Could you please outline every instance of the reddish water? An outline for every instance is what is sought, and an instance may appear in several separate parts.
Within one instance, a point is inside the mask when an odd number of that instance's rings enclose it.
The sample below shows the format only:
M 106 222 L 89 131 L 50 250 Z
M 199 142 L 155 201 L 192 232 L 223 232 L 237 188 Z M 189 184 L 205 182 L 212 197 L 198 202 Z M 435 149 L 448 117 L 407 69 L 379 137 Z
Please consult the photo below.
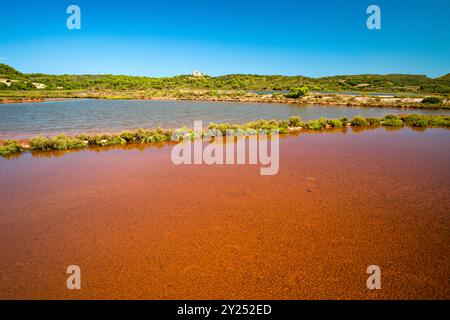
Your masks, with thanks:
M 450 245 L 450 130 L 430 129 L 418 133 L 407 129 L 391 132 L 379 129 L 360 132 L 308 134 L 281 139 L 280 172 L 274 176 L 260 176 L 259 165 L 174 166 L 170 160 L 170 146 L 119 149 L 97 152 L 91 150 L 55 155 L 48 152 L 34 157 L 29 154 L 10 160 L 0 159 L 0 298 L 78 298 L 217 299 L 392 298 L 434 298 L 449 299 Z M 82 274 L 82 290 L 66 289 L 66 267 L 73 264 L 80 265 Z M 366 268 L 374 263 L 382 269 L 382 290 L 366 289 Z

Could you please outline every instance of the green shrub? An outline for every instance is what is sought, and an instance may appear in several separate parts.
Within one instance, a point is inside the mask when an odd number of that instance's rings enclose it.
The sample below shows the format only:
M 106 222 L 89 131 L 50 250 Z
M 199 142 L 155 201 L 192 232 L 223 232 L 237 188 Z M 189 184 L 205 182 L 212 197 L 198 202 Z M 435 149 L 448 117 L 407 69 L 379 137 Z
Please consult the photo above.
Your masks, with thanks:
M 52 138 L 44 137 L 37 137 L 30 140 L 30 148 L 33 150 L 40 150 L 44 151 L 49 150 L 62 150 L 85 147 L 88 144 L 83 140 L 82 140 L 77 137 L 69 137 L 64 134 L 60 134 Z
M 290 89 L 288 95 L 287 93 L 286 97 L 295 99 L 303 96 L 307 95 L 309 91 L 309 88 L 305 86 L 301 87 L 295 87 Z
M 171 138 L 172 132 L 170 131 L 165 131 L 160 128 L 155 129 L 157 130 L 142 129 L 138 129 L 134 134 L 134 138 L 133 138 L 136 142 L 145 143 L 163 141 L 170 140 Z M 126 136 L 125 136 L 125 139 L 130 138 Z M 186 132 L 189 131 L 186 127 Z M 121 137 L 124 138 L 123 134 Z M 127 141 L 132 141 L 130 140 L 126 140 Z
M 22 152 L 24 149 L 17 140 L 5 140 L 1 146 L 0 147 L 0 155 L 5 155 L 13 153 Z
M 165 130 L 165 135 L 167 139 L 167 140 L 171 140 L 173 132 L 174 131 L 170 129 L 166 129 L 168 130 Z
M 279 128 L 279 123 L 276 119 L 272 119 L 267 122 L 268 129 L 275 129 Z
M 368 124 L 368 122 L 361 116 L 355 116 L 351 121 L 351 125 L 354 126 L 367 126 Z
M 61 135 L 56 136 L 50 140 L 50 144 L 52 149 L 58 150 L 62 150 L 85 147 L 87 145 L 84 141 L 77 138 L 69 137 L 64 134 L 59 134 Z
M 428 127 L 428 120 L 424 119 L 420 119 L 416 121 L 411 125 L 414 127 Z
M 219 130 L 223 136 L 224 135 L 226 134 L 226 130 L 231 126 L 227 123 L 219 123 L 221 124 L 215 123 L 210 123 L 208 127 L 208 129 L 210 129 Z M 254 122 L 254 126 L 256 127 L 256 122 Z
M 382 121 L 382 125 L 386 126 L 395 127 L 401 127 L 405 125 L 399 116 L 390 114 L 391 115 L 386 115 Z
M 292 116 L 290 117 L 289 118 L 289 126 L 292 127 L 299 127 L 303 126 L 302 120 L 301 117 L 297 116 Z
M 128 142 L 129 142 L 134 140 L 134 133 L 129 131 L 124 131 L 120 134 L 121 138 L 122 138 Z
M 449 127 L 450 125 L 450 116 L 430 116 L 428 120 L 428 122 L 430 126 L 434 126 Z
M 126 141 L 126 140 L 119 135 L 109 136 L 107 143 L 102 145 L 120 145 L 128 143 Z
M 340 128 L 343 127 L 343 122 L 341 120 L 337 119 L 329 119 L 328 121 L 327 119 L 327 124 L 331 126 L 336 128 Z
M 384 118 L 386 119 L 382 121 L 382 125 L 386 126 L 395 127 L 400 127 L 404 126 L 404 124 L 402 120 L 398 118 Z
M 278 122 L 275 120 L 274 119 L 267 121 L 263 119 L 260 119 L 260 120 L 247 123 L 247 127 L 251 129 L 260 130 L 267 130 L 278 129 Z M 228 128 L 233 129 L 233 126 L 232 126 L 228 124 Z
M 427 97 L 422 100 L 423 105 L 424 104 L 442 104 L 443 100 L 441 98 L 435 97 Z
M 387 115 L 383 118 L 386 120 L 396 120 L 400 119 L 399 116 L 390 114 L 391 115 Z
M 96 134 L 98 135 L 91 136 L 89 137 L 88 142 L 89 144 L 96 145 L 104 145 L 102 144 L 107 142 L 109 136 L 105 134 Z
M 173 131 L 173 134 L 171 138 L 175 140 L 172 141 L 180 141 L 185 138 L 184 137 L 184 136 L 190 134 L 191 130 L 186 127 L 182 127 Z M 218 129 L 219 124 L 211 123 L 209 125 L 209 129 L 216 131 L 222 131 Z
M 47 150 L 51 150 L 52 148 L 51 142 L 49 138 L 48 137 L 44 137 L 40 136 L 38 137 L 32 138 L 29 143 L 30 145 L 30 149 L 35 150 L 43 150 L 43 151 Z
M 280 127 L 277 129 L 280 134 L 288 133 L 289 131 L 289 129 L 288 128 Z
M 160 142 L 169 140 L 171 138 L 171 134 L 167 132 L 160 128 L 158 128 L 153 132 L 153 136 L 154 137 L 150 138 L 154 140 L 151 142 Z
M 101 146 L 119 145 L 128 143 L 127 142 L 127 141 L 119 135 L 98 134 L 89 138 L 89 144 L 91 144 Z
M 320 117 L 319 120 L 324 128 L 327 124 L 327 120 L 328 121 L 326 118 L 322 117 Z
M 89 136 L 85 134 L 80 134 L 75 137 L 78 139 L 84 141 L 89 141 Z
M 322 121 L 320 120 L 309 120 L 305 125 L 307 129 L 312 130 L 319 130 L 323 129 L 324 126 Z
M 278 124 L 279 126 L 279 128 L 286 129 L 288 129 L 290 124 L 290 121 L 286 120 L 280 120 Z
M 154 133 L 152 130 L 146 129 L 144 129 L 139 131 L 137 136 L 137 140 L 142 143 L 154 142 Z
M 366 118 L 367 123 L 371 126 L 379 126 L 381 121 L 379 120 L 381 119 L 377 118 L 369 117 L 371 118 Z
M 407 125 L 415 127 L 427 127 L 428 125 L 428 117 L 424 116 L 425 115 L 412 114 L 411 115 L 407 115 L 400 117 L 403 122 Z

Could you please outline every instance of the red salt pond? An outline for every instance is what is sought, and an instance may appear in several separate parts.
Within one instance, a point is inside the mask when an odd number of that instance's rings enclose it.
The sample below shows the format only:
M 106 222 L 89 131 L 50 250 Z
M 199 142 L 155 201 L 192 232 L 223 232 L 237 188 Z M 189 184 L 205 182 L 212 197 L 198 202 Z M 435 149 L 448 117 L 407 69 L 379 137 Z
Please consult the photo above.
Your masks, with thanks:
M 83 298 L 183 299 L 364 299 L 381 298 L 450 299 L 450 130 L 428 128 L 424 133 L 405 129 L 394 132 L 378 129 L 359 132 L 307 134 L 280 139 L 280 172 L 273 176 L 260 176 L 259 165 L 173 165 L 170 159 L 171 146 L 110 149 L 98 152 L 91 150 L 63 153 L 26 154 L 17 159 L 0 159 L 0 298 L 78 299 Z M 374 264 L 381 267 L 382 290 L 366 289 L 367 267 Z M 68 290 L 66 269 L 70 264 L 81 267 L 81 290 Z

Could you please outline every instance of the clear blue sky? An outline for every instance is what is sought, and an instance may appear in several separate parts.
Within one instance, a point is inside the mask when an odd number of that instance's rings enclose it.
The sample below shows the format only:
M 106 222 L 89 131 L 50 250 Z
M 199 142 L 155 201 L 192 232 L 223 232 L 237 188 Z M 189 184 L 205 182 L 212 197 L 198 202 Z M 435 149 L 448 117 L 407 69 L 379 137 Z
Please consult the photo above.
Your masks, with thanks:
M 319 76 L 342 74 L 375 73 L 409 73 L 439 76 L 450 72 L 450 0 L 323 0 L 319 1 L 287 0 L 268 1 L 264 0 L 125 0 L 120 1 L 108 0 L 39 0 L 11 1 L 1 0 L 0 5 L 0 60 L 24 72 L 91 74 L 104 73 L 156 76 L 168 76 L 200 70 L 212 75 L 239 73 Z M 366 8 L 371 4 L 380 5 L 382 15 L 382 30 L 371 31 L 366 28 Z M 81 30 L 67 30 L 66 25 L 66 9 L 71 3 L 81 7 Z

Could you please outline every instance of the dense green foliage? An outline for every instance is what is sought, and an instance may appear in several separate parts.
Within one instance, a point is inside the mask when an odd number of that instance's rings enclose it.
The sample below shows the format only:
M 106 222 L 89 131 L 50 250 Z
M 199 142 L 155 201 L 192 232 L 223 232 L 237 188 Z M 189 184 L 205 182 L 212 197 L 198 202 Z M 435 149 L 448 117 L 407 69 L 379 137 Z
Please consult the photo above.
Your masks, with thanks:
M 60 134 L 52 138 L 44 137 L 37 137 L 30 140 L 30 149 L 35 150 L 64 150 L 68 149 L 81 148 L 86 146 L 87 144 L 86 142 L 76 137 L 69 137 L 64 134 Z
M 381 124 L 385 126 L 396 127 L 401 127 L 405 125 L 398 115 L 386 115 L 382 121 L 381 120 Z
M 324 128 L 326 124 L 326 123 L 319 119 L 320 120 L 311 120 L 306 122 L 305 124 L 305 128 L 309 130 L 320 130 Z
M 308 94 L 309 90 L 310 89 L 306 86 L 302 86 L 304 87 L 299 87 L 291 88 L 286 96 L 289 98 L 293 98 L 295 99 L 299 98 Z
M 365 126 L 369 125 L 368 121 L 363 117 L 361 116 L 355 116 L 351 121 L 351 125 L 354 126 Z
M 400 74 L 378 75 L 348 75 L 314 78 L 298 76 L 234 74 L 214 77 L 209 76 L 195 77 L 188 75 L 182 75 L 171 77 L 152 77 L 117 75 L 50 75 L 38 73 L 32 74 L 23 74 L 8 65 L 0 64 L 0 78 L 19 79 L 25 82 L 43 83 L 47 86 L 46 90 L 54 90 L 58 89 L 69 90 L 114 90 L 118 91 L 135 90 L 151 90 L 197 89 L 216 90 L 253 90 L 257 91 L 266 90 L 270 91 L 277 90 L 292 90 L 290 94 L 302 96 L 306 87 L 310 90 L 341 91 L 353 91 L 406 92 L 450 94 L 450 79 L 449 75 L 433 79 L 423 75 L 404 75 Z M 2 86 L 2 90 L 7 88 Z
M 8 65 L 1 63 L 0 64 L 0 78 L 5 77 L 3 78 L 8 78 L 13 79 L 22 78 L 22 73 L 21 73 L 12 67 Z
M 344 124 L 342 120 L 340 119 L 329 119 L 328 121 L 327 119 L 327 124 L 331 126 L 332 127 L 336 128 L 340 128 L 344 126 Z
M 410 115 L 401 117 L 402 121 L 407 125 L 414 127 L 427 127 L 429 123 L 429 117 L 420 115 L 417 115 L 413 114 L 415 115 Z
M 379 126 L 381 122 L 382 121 L 378 118 L 370 117 L 365 119 L 368 124 L 368 125 L 373 126 Z
M 435 97 L 427 97 L 422 100 L 422 103 L 429 104 L 441 104 L 443 102 L 441 98 Z
M 24 149 L 17 140 L 5 140 L 1 146 L 0 144 L 0 155 L 5 155 L 13 153 L 22 152 Z
M 290 127 L 301 127 L 303 124 L 301 118 L 302 117 L 294 116 L 290 116 L 288 122 Z

